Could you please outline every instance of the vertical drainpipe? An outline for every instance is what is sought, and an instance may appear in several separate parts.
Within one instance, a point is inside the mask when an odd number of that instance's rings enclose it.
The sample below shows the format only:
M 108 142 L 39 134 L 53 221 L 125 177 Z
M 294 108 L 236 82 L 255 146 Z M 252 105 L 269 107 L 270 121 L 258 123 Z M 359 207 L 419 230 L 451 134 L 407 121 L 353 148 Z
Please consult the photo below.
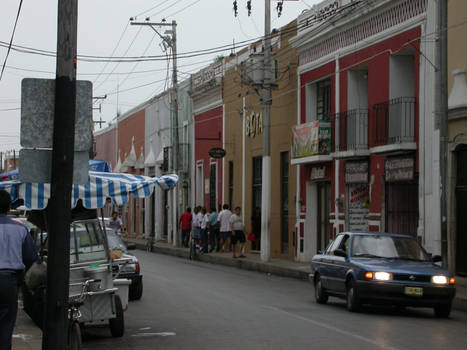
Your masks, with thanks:
M 296 165 L 296 198 L 295 202 L 296 210 L 296 237 L 295 241 L 296 247 L 296 260 L 300 260 L 298 258 L 300 255 L 300 234 L 301 206 L 300 201 L 301 203 L 300 197 L 301 199 L 300 182 L 301 181 L 300 174 L 302 165 Z M 300 71 L 301 70 L 297 69 L 297 125 L 301 124 L 301 88 Z
M 334 202 L 335 220 L 334 226 L 336 234 L 340 232 L 339 215 L 339 207 L 338 203 L 339 199 L 339 159 L 335 159 L 335 198 Z M 340 83 L 339 60 L 339 55 L 336 55 L 335 62 L 335 116 L 340 112 Z M 335 150 L 338 149 L 339 143 L 339 119 L 335 117 L 335 136 Z
M 246 120 L 245 116 L 246 112 L 245 101 L 245 96 L 243 97 L 242 114 L 242 208 L 243 214 L 242 216 L 243 224 L 245 224 L 245 214 L 246 216 L 245 207 L 245 193 L 246 187 L 245 183 L 246 171 L 246 141 L 245 126 Z
M 222 197 L 221 202 L 223 205 L 226 201 L 225 200 L 225 157 L 223 157 L 222 160 Z M 223 104 L 222 124 L 222 147 L 225 151 L 226 144 L 225 143 L 225 104 Z

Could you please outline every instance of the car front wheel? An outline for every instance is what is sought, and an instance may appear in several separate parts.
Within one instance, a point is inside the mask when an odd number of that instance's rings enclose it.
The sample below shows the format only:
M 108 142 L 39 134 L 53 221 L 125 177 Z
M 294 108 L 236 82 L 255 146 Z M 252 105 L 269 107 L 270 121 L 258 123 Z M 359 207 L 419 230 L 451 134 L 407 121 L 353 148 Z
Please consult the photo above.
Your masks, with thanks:
M 358 312 L 360 309 L 360 304 L 358 296 L 356 289 L 355 282 L 353 279 L 350 279 L 347 284 L 347 292 L 346 299 L 347 303 L 346 304 L 348 311 L 353 312 Z
M 452 305 L 449 303 L 447 304 L 441 304 L 434 307 L 434 312 L 436 317 L 441 318 L 448 318 L 450 314 Z
M 315 298 L 316 302 L 320 304 L 324 304 L 327 303 L 328 300 L 328 296 L 326 291 L 322 285 L 322 282 L 320 277 L 319 276 L 316 278 L 315 287 Z
M 129 299 L 132 300 L 140 300 L 142 296 L 143 292 L 143 283 L 141 278 L 134 286 L 132 285 L 130 286 L 129 293 Z

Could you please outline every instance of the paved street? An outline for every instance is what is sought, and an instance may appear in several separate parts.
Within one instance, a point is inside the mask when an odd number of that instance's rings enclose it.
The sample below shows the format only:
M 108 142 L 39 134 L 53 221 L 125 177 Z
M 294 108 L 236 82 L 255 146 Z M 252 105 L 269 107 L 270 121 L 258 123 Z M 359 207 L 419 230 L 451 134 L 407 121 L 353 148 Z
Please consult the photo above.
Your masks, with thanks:
M 465 349 L 467 338 L 466 334 L 467 314 L 455 310 L 449 320 L 434 319 L 431 309 L 408 309 L 400 314 L 392 309 L 370 308 L 359 314 L 352 314 L 346 311 L 343 300 L 331 299 L 329 305 L 321 306 L 313 302 L 313 286 L 305 282 L 203 263 L 193 263 L 183 259 L 138 251 L 137 255 L 141 262 L 144 276 L 145 290 L 141 301 L 132 302 L 126 314 L 126 335 L 119 339 L 112 339 L 107 328 L 89 329 L 84 345 L 87 350 L 104 348 L 119 349 L 310 349 L 404 349 Z

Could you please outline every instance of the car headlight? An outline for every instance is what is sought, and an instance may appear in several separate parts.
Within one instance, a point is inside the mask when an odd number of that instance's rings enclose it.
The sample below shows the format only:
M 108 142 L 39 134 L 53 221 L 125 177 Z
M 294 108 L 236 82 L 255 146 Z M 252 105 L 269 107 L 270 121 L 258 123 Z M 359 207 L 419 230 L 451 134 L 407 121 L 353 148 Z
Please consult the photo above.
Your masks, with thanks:
M 441 275 L 434 275 L 436 276 L 432 276 L 431 281 L 434 284 L 440 284 L 444 285 L 449 283 L 449 280 L 447 276 Z
M 132 263 L 133 264 L 127 264 L 123 266 L 122 265 L 121 272 L 135 272 L 136 270 L 136 264 Z
M 392 274 L 385 272 L 375 272 L 374 275 L 374 279 L 376 280 L 383 281 L 387 281 L 392 279 Z

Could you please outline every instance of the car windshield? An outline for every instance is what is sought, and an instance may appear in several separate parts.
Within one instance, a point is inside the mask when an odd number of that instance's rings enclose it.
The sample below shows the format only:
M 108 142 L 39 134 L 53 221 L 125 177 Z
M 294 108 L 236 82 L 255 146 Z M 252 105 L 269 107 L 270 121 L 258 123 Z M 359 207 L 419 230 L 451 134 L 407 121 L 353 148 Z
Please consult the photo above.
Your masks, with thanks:
M 111 233 L 107 233 L 107 235 L 109 247 L 110 250 L 120 250 L 124 252 L 127 252 L 127 247 L 126 245 L 121 238 L 121 237 L 115 234 Z
M 421 261 L 425 261 L 429 260 L 427 255 L 423 249 L 416 240 L 409 238 L 393 236 L 371 235 L 357 235 L 353 237 L 352 250 L 352 256 L 355 257 L 382 258 Z
M 70 259 L 70 263 L 85 262 L 107 259 L 107 254 L 104 243 L 104 236 L 97 222 L 81 222 L 79 223 L 74 223 L 71 228 L 70 251 L 71 254 Z

